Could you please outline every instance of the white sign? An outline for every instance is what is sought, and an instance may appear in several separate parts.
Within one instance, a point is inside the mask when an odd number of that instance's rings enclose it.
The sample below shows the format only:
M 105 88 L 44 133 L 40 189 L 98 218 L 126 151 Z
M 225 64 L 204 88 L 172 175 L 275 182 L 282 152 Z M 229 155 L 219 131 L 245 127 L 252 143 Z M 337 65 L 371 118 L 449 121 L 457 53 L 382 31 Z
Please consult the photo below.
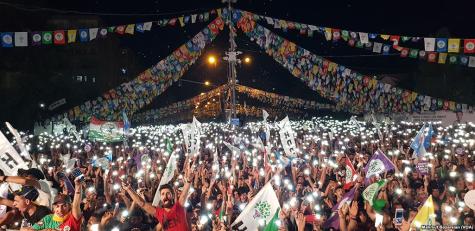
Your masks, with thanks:
M 2 169 L 7 176 L 10 175 L 10 176 L 15 175 L 17 174 L 17 170 L 20 168 L 27 168 L 27 165 L 28 166 L 10 143 L 6 137 L 0 131 L 0 169 Z

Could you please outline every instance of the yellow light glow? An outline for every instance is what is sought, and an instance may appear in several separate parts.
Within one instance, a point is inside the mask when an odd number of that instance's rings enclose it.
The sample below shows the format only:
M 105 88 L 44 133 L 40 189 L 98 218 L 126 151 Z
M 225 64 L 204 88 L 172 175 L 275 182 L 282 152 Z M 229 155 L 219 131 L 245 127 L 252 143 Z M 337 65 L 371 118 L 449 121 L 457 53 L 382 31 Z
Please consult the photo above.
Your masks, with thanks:
M 208 59 L 208 63 L 211 64 L 215 64 L 216 62 L 216 58 L 213 56 L 209 56 Z

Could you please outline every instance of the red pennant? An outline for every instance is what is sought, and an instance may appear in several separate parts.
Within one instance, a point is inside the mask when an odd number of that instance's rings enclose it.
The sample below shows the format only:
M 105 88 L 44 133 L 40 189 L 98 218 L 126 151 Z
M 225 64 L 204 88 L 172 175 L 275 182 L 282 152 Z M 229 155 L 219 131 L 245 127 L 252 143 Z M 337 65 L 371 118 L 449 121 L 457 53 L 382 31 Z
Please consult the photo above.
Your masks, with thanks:
M 409 48 L 402 48 L 400 55 L 400 57 L 406 58 L 407 57 L 408 57 L 409 52 Z
M 427 58 L 428 56 L 428 62 L 436 62 L 437 60 L 437 53 L 435 52 L 428 52 Z
M 464 53 L 468 54 L 475 53 L 475 39 L 464 39 Z
M 341 36 L 341 34 L 340 29 L 332 29 L 332 37 L 334 41 L 336 41 L 340 40 Z
M 168 24 L 172 26 L 175 26 L 177 21 L 177 18 L 174 18 L 170 19 L 170 20 Z
M 119 25 L 121 26 L 117 26 L 116 31 L 117 33 L 122 35 L 123 34 L 125 33 L 125 25 Z
M 65 32 L 61 30 L 58 30 L 53 32 L 54 40 L 54 44 L 58 45 L 62 45 L 66 43 L 65 34 Z
M 399 42 L 400 36 L 396 35 L 391 35 L 390 37 L 390 41 L 393 42 L 393 48 L 395 49 L 399 46 Z

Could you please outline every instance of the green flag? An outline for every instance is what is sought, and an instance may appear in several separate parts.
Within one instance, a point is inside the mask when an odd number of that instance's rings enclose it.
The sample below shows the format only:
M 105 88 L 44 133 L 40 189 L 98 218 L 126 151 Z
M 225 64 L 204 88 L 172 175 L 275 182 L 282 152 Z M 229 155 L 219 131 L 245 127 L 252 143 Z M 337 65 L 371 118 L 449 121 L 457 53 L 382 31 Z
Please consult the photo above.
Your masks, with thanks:
M 363 191 L 362 195 L 364 199 L 368 201 L 375 211 L 380 212 L 384 207 L 386 203 L 386 201 L 385 200 L 377 199 L 377 196 L 381 188 L 386 184 L 386 180 L 381 180 L 379 181 L 374 183 L 370 185 Z
M 173 150 L 173 146 L 168 138 L 167 140 L 166 138 L 166 151 L 170 154 L 172 154 Z

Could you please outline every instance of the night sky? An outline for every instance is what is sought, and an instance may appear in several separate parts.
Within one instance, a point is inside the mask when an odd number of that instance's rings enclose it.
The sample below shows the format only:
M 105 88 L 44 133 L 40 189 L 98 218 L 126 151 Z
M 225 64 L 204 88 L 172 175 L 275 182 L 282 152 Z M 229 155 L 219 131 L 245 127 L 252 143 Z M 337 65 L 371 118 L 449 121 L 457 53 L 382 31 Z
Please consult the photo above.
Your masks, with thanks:
M 65 46 L 99 47 L 96 55 L 102 60 L 80 59 L 73 70 L 68 66 L 55 65 L 55 59 L 75 59 L 68 47 L 26 48 L 0 49 L 0 121 L 10 121 L 16 128 L 31 129 L 35 120 L 63 112 L 87 100 L 97 97 L 105 91 L 134 78 L 139 73 L 161 60 L 207 25 L 205 22 L 182 27 L 153 28 L 151 32 L 132 36 L 111 36 L 103 41 L 94 41 L 84 44 Z M 475 3 L 450 1 L 349 1 L 314 1 L 238 0 L 234 7 L 264 15 L 320 26 L 325 26 L 359 31 L 425 37 L 448 37 L 475 38 Z M 276 33 L 317 54 L 365 74 L 392 77 L 398 86 L 436 97 L 444 98 L 463 103 L 475 104 L 475 68 L 433 64 L 422 61 L 385 56 L 364 56 L 372 53 L 363 49 L 349 47 L 345 44 L 326 42 L 323 36 L 316 34 L 310 39 L 295 32 L 284 32 L 272 29 Z M 101 25 L 116 25 L 155 20 L 203 11 L 224 6 L 219 0 L 179 1 L 144 0 L 126 1 L 82 1 L 0 0 L 0 31 L 27 31 L 63 29 L 47 23 L 52 19 L 65 18 L 71 20 L 92 18 L 100 21 Z M 238 49 L 253 60 L 251 65 L 243 65 L 237 68 L 239 82 L 244 85 L 285 95 L 324 102 L 330 102 L 321 98 L 264 53 L 242 33 L 238 33 L 237 41 Z M 226 82 L 226 64 L 221 61 L 214 67 L 209 66 L 205 59 L 208 54 L 223 55 L 228 45 L 228 31 L 224 30 L 196 64 L 181 78 L 200 82 L 209 81 L 216 86 Z M 180 85 L 176 83 L 144 109 L 157 108 L 181 100 L 187 99 L 212 88 L 183 81 Z M 100 70 L 94 75 L 96 83 L 79 83 L 73 77 L 79 74 L 83 65 L 90 69 Z M 39 103 L 48 104 L 65 97 L 68 103 L 53 111 L 41 110 Z

